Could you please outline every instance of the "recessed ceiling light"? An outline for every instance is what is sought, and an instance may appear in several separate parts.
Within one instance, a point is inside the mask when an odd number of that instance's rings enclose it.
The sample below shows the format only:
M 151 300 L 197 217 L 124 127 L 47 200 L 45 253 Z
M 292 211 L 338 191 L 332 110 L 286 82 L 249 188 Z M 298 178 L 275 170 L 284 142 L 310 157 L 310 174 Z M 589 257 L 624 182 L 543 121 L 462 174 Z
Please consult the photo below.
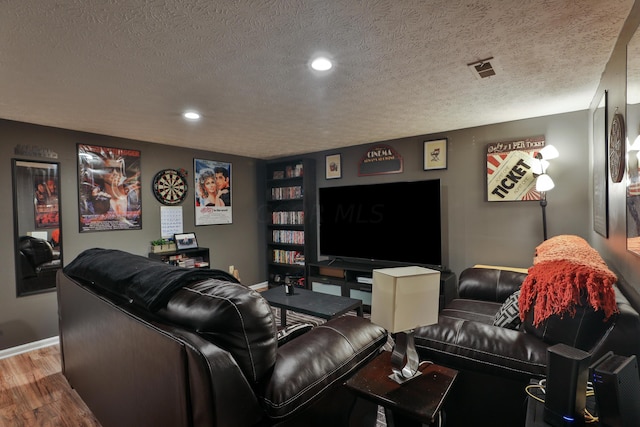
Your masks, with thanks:
M 192 111 L 188 111 L 183 114 L 183 117 L 189 120 L 199 120 L 201 116 L 198 112 Z
M 320 71 L 326 71 L 330 70 L 333 66 L 332 61 L 325 57 L 319 57 L 314 59 L 313 59 L 311 63 L 311 67 L 315 70 Z

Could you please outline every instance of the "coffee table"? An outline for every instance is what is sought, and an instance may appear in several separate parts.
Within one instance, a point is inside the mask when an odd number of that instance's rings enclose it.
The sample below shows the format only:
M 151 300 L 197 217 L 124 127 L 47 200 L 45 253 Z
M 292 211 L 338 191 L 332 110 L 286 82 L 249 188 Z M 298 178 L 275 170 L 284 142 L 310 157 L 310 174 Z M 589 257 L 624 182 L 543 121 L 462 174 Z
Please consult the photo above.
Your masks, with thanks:
M 388 377 L 392 370 L 390 361 L 392 352 L 384 351 L 345 382 L 346 387 L 357 394 L 384 407 L 388 425 L 397 426 L 413 426 L 432 425 L 438 418 L 439 413 L 457 375 L 459 371 L 431 363 L 422 364 L 418 369 L 423 373 L 400 385 Z
M 297 312 L 325 319 L 330 319 L 354 310 L 358 316 L 362 317 L 363 313 L 362 300 L 332 295 L 300 288 L 294 288 L 294 295 L 287 295 L 283 286 L 279 286 L 260 293 L 268 302 L 271 306 L 280 308 L 281 312 L 281 326 L 286 326 L 286 314 L 288 309 Z

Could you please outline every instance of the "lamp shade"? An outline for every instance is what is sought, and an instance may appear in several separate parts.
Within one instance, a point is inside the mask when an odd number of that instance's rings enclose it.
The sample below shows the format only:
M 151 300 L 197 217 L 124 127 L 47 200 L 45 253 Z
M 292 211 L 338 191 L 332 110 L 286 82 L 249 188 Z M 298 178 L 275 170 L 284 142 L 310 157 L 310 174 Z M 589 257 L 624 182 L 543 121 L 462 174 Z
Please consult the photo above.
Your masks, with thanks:
M 438 322 L 440 280 L 440 271 L 414 266 L 408 266 L 373 270 L 372 300 L 371 309 L 371 321 L 392 333 L 396 333 L 415 329 L 416 327 L 434 324 Z
M 545 173 L 546 170 L 549 165 L 549 163 L 547 160 L 534 158 L 530 161 L 531 170 L 534 174 L 539 175 Z
M 538 176 L 536 180 L 536 190 L 539 191 L 548 191 L 554 188 L 555 185 L 553 181 L 550 176 L 546 174 L 541 174 L 543 175 Z
M 552 145 L 547 145 L 541 149 L 540 153 L 543 159 L 548 159 L 546 160 L 553 159 L 559 157 L 559 153 L 557 149 Z

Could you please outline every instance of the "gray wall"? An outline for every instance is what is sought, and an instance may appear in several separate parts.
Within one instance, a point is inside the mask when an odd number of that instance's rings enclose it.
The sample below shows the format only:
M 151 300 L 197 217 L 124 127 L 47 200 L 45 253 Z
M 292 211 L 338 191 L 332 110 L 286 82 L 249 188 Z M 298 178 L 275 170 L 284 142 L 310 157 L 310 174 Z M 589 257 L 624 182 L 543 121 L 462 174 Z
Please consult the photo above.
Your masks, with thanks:
M 430 135 L 404 138 L 388 142 L 404 157 L 404 173 L 369 177 L 357 177 L 357 162 L 370 144 L 311 154 L 317 161 L 317 186 L 363 184 L 375 182 L 440 178 L 442 183 L 443 244 L 444 262 L 458 275 L 465 267 L 478 263 L 530 267 L 535 247 L 542 241 L 541 210 L 537 202 L 490 203 L 485 201 L 485 149 L 487 143 L 544 135 L 548 143 L 556 146 L 561 153 L 548 170 L 557 185 L 548 195 L 547 219 L 549 235 L 574 234 L 584 237 L 598 249 L 609 264 L 623 275 L 636 289 L 640 290 L 640 258 L 626 250 L 626 232 L 625 185 L 609 183 L 609 239 L 593 232 L 592 203 L 592 114 L 605 89 L 609 94 L 609 122 L 616 109 L 625 114 L 626 44 L 640 23 L 640 3 L 636 3 L 615 47 L 589 110 Z M 159 204 L 151 194 L 150 188 L 152 176 L 161 168 L 186 168 L 193 175 L 193 157 L 232 162 L 233 166 L 234 214 L 232 225 L 193 227 L 193 204 L 184 203 L 185 230 L 193 229 L 197 234 L 201 245 L 212 248 L 212 267 L 225 269 L 232 263 L 239 269 L 244 283 L 251 284 L 266 280 L 264 235 L 258 215 L 265 198 L 256 180 L 263 182 L 261 163 L 252 159 L 151 144 L 147 143 L 5 121 L 0 121 L 0 156 L 6 165 L 3 174 L 5 185 L 0 191 L 3 202 L 0 212 L 0 235 L 4 236 L 4 245 L 0 245 L 0 270 L 4 279 L 0 288 L 0 349 L 57 335 L 57 307 L 54 293 L 15 298 L 13 227 L 10 160 L 14 155 L 14 148 L 17 144 L 38 146 L 57 152 L 61 166 L 61 184 L 65 263 L 85 248 L 97 246 L 118 248 L 142 255 L 146 254 L 148 242 L 159 237 Z M 143 230 L 125 231 L 80 234 L 77 230 L 76 142 L 142 150 L 143 194 Z M 441 137 L 449 138 L 449 161 L 447 171 L 422 171 L 423 141 Z M 342 153 L 343 179 L 324 180 L 324 155 Z
M 486 147 L 488 143 L 514 140 L 541 135 L 545 136 L 547 144 L 553 144 L 560 152 L 560 157 L 553 160 L 548 170 L 557 186 L 548 193 L 547 219 L 549 236 L 561 234 L 576 234 L 588 239 L 590 228 L 589 188 L 588 115 L 586 111 L 530 119 L 436 134 L 405 138 L 383 142 L 396 149 L 404 159 L 404 173 L 359 177 L 357 164 L 370 144 L 314 154 L 317 161 L 317 182 L 319 187 L 361 184 L 390 181 L 411 181 L 437 178 L 441 179 L 443 263 L 458 275 L 464 268 L 476 264 L 488 264 L 527 267 L 531 265 L 535 248 L 543 239 L 541 208 L 539 202 L 486 202 Z M 448 137 L 448 166 L 447 170 L 423 171 L 423 141 Z M 342 153 L 343 178 L 325 180 L 325 154 Z M 406 244 L 420 246 L 420 242 L 413 241 L 407 235 Z
M 597 248 L 608 263 L 622 275 L 624 279 L 640 292 L 640 258 L 626 250 L 626 172 L 621 183 L 613 183 L 608 179 L 609 191 L 608 203 L 609 211 L 609 236 L 606 238 L 594 232 L 592 228 L 589 229 L 590 242 Z M 636 2 L 619 37 L 617 44 L 605 69 L 599 86 L 593 99 L 588 119 L 592 120 L 592 114 L 605 90 L 608 92 L 608 126 L 610 126 L 615 111 L 624 114 L 629 135 L 637 135 L 639 116 L 629 113 L 625 107 L 626 101 L 626 45 L 635 32 L 640 22 L 640 2 Z M 590 152 L 593 141 L 590 133 Z M 594 203 L 591 197 L 590 206 Z
M 578 112 L 388 141 L 404 157 L 404 173 L 357 177 L 357 164 L 369 144 L 328 152 L 309 154 L 317 160 L 317 186 L 360 184 L 376 182 L 440 178 L 442 183 L 443 261 L 458 275 L 465 267 L 478 263 L 497 264 L 526 267 L 531 264 L 534 249 L 542 240 L 541 211 L 538 202 L 486 202 L 485 151 L 488 143 L 545 135 L 547 143 L 555 145 L 562 155 L 549 169 L 557 187 L 548 194 L 548 231 L 550 236 L 558 234 L 575 234 L 587 237 L 591 229 L 589 204 L 588 145 L 588 111 Z M 262 163 L 251 159 L 198 151 L 0 120 L 1 153 L 6 163 L 5 182 L 11 183 L 10 163 L 16 145 L 35 145 L 57 152 L 61 166 L 61 189 L 65 264 L 86 248 L 98 246 L 121 249 L 141 255 L 146 255 L 149 241 L 160 237 L 159 204 L 151 193 L 151 179 L 158 170 L 165 168 L 185 168 L 193 176 L 193 157 L 232 162 L 234 206 L 233 225 L 194 227 L 193 204 L 183 203 L 185 231 L 194 230 L 202 246 L 211 248 L 212 267 L 226 269 L 231 263 L 239 269 L 244 283 L 251 284 L 266 280 L 264 235 L 259 216 L 264 197 L 256 182 L 264 182 Z M 143 191 L 143 230 L 78 234 L 76 147 L 79 143 L 139 149 L 142 155 Z M 0 213 L 5 239 L 3 265 L 4 284 L 0 291 L 0 349 L 57 335 L 56 301 L 54 293 L 15 298 L 11 188 L 8 183 L 4 188 L 5 209 Z M 423 171 L 423 141 L 441 137 L 449 138 L 448 169 L 440 171 Z M 324 157 L 335 152 L 342 153 L 343 179 L 326 180 L 324 176 Z M 406 244 L 412 244 L 408 235 Z
M 151 192 L 151 179 L 160 170 L 166 168 L 183 168 L 188 171 L 190 187 L 188 199 L 183 204 L 184 231 L 195 231 L 200 246 L 209 247 L 212 267 L 226 270 L 233 264 L 239 271 L 244 284 L 264 282 L 266 269 L 264 253 L 259 250 L 258 236 L 262 233 L 258 219 L 256 160 L 248 158 L 148 143 L 8 121 L 0 120 L 0 157 L 5 166 L 1 173 L 5 184 L 0 189 L 0 200 L 4 201 L 0 209 L 0 232 L 4 244 L 0 245 L 0 269 L 3 280 L 0 286 L 0 349 L 6 348 L 58 335 L 57 322 L 57 306 L 55 292 L 16 298 L 14 258 L 11 159 L 48 160 L 41 157 L 14 155 L 16 146 L 36 147 L 57 153 L 61 169 L 60 184 L 64 262 L 68 263 L 83 250 L 92 247 L 115 248 L 146 256 L 150 241 L 160 238 L 160 205 Z M 141 150 L 143 219 L 142 230 L 78 233 L 77 159 L 76 143 Z M 194 226 L 193 181 L 193 158 L 199 158 L 232 163 L 233 223 L 224 225 Z

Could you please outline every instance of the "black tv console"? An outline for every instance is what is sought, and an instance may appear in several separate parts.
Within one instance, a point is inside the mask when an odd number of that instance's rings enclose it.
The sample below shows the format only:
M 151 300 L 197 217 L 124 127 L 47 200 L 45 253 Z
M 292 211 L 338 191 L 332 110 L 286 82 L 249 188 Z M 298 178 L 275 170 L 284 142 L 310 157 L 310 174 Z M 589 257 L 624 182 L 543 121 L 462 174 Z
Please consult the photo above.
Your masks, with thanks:
M 365 310 L 369 311 L 371 306 L 372 278 L 374 269 L 388 268 L 415 265 L 441 271 L 440 290 L 440 308 L 444 307 L 447 303 L 457 296 L 457 284 L 455 274 L 442 265 L 396 263 L 392 262 L 364 261 L 360 262 L 346 261 L 339 259 L 333 259 L 324 261 L 307 263 L 307 277 L 306 281 L 308 289 L 329 294 L 343 296 L 362 300 Z

